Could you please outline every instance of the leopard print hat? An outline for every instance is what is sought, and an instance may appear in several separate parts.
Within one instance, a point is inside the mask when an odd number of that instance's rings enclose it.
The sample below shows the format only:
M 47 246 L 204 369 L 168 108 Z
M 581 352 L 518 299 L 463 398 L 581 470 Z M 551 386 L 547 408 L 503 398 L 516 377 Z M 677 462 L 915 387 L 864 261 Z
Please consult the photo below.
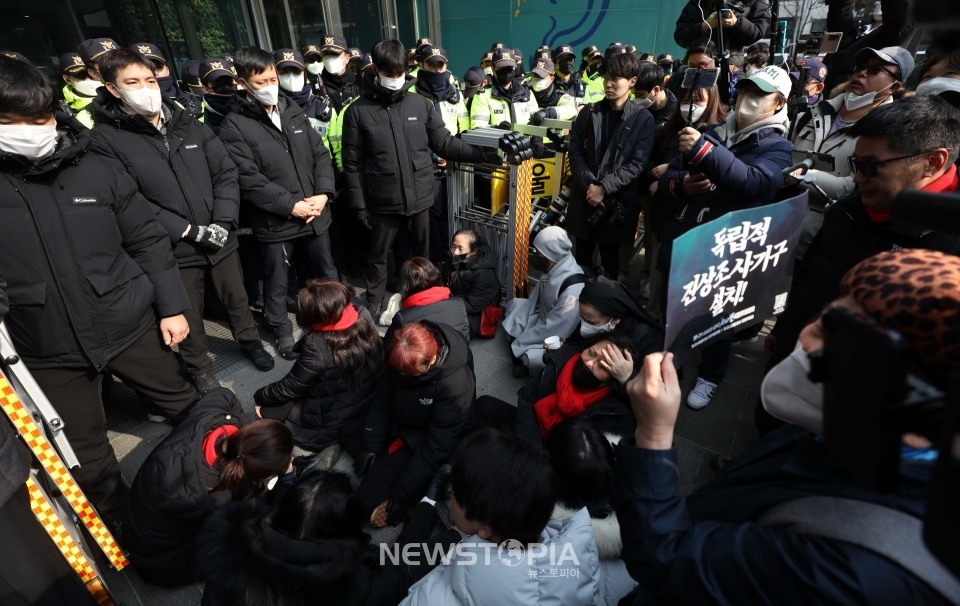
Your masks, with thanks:
M 905 249 L 897 251 L 881 253 L 862 261 L 848 272 L 841 282 L 841 294 L 852 295 L 866 310 L 868 315 L 884 325 L 901 333 L 915 352 L 924 368 L 937 379 L 948 379 L 960 370 L 960 258 L 939 252 L 919 249 Z

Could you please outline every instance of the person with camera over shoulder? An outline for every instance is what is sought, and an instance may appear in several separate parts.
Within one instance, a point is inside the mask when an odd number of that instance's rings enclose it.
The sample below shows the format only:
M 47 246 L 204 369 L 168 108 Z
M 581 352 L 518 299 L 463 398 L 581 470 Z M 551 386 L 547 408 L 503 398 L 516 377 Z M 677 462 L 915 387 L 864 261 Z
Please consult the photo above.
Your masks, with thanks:
M 736 110 L 721 124 L 703 133 L 689 125 L 679 132 L 679 156 L 672 161 L 660 178 L 658 191 L 673 198 L 673 217 L 663 229 L 657 264 L 662 275 L 669 276 L 673 240 L 690 230 L 732 211 L 770 204 L 783 183 L 782 170 L 790 166 L 792 146 L 784 136 L 787 130 L 787 101 L 791 88 L 790 76 L 778 66 L 767 66 L 749 78 L 739 80 Z M 686 401 L 691 408 L 700 409 L 709 403 L 727 370 L 731 340 L 727 338 L 704 348 L 696 385 Z M 665 314 L 667 289 L 661 291 L 661 309 Z
M 766 436 L 724 467 L 717 477 L 685 498 L 679 494 L 674 432 L 682 396 L 671 354 L 649 354 L 639 375 L 627 387 L 637 424 L 636 433 L 615 446 L 619 469 L 612 500 L 624 542 L 621 556 L 641 588 L 636 603 L 807 604 L 954 604 L 960 585 L 924 547 L 918 528 L 902 533 L 900 528 L 918 524 L 926 516 L 930 478 L 937 452 L 931 448 L 943 417 L 917 406 L 890 429 L 898 439 L 891 445 L 898 451 L 891 463 L 897 486 L 883 493 L 850 477 L 851 461 L 840 459 L 830 447 L 831 441 L 855 437 L 841 432 L 827 433 L 825 439 L 808 431 L 837 413 L 830 404 L 844 406 L 843 400 L 824 402 L 824 386 L 809 380 L 810 354 L 824 348 L 825 324 L 819 319 L 805 328 L 797 353 L 771 372 L 761 389 L 764 404 L 792 423 Z M 941 389 L 960 368 L 957 356 L 960 258 L 934 251 L 903 250 L 883 253 L 860 263 L 845 276 L 833 313 L 849 311 L 876 322 L 880 329 L 898 331 L 921 370 Z M 901 559 L 905 552 L 926 557 Z M 870 377 L 848 377 L 862 382 Z
M 576 260 L 580 265 L 591 266 L 595 249 L 599 247 L 601 264 L 610 278 L 617 279 L 620 271 L 619 249 L 622 243 L 633 240 L 639 217 L 639 191 L 652 149 L 655 132 L 653 116 L 638 102 L 630 100 L 629 95 L 637 80 L 639 61 L 630 52 L 609 56 L 604 65 L 605 100 L 586 107 L 577 117 L 571 129 L 569 153 L 573 182 L 565 227 L 576 240 Z
M 763 0 L 750 0 L 727 2 L 712 0 L 689 0 L 683 9 L 676 23 L 674 39 L 679 46 L 687 48 L 699 38 L 709 36 L 716 44 L 719 40 L 719 28 L 723 28 L 724 49 L 736 51 L 753 44 L 766 36 L 769 31 L 771 16 L 771 5 Z

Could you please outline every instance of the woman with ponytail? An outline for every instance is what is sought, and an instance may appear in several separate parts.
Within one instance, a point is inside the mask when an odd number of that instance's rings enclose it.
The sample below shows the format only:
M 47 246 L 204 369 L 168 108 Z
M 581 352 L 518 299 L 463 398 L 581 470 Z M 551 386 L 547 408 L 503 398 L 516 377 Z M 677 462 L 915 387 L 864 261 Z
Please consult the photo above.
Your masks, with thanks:
M 365 417 L 376 391 L 377 377 L 383 367 L 383 345 L 371 319 L 365 309 L 362 315 L 353 304 L 353 294 L 350 288 L 338 282 L 326 280 L 309 280 L 298 296 L 297 322 L 306 332 L 294 348 L 300 353 L 297 361 L 285 377 L 258 390 L 254 395 L 257 414 L 262 417 L 282 421 L 292 432 L 296 445 L 313 452 L 328 451 L 320 457 L 319 467 L 329 469 L 336 463 L 341 447 L 354 455 L 359 451 Z
M 292 461 L 293 439 L 290 431 L 284 424 L 274 420 L 258 420 L 247 423 L 240 416 L 242 409 L 235 395 L 227 389 L 219 388 L 207 393 L 192 407 L 186 417 L 147 457 L 133 481 L 122 529 L 121 541 L 139 575 L 148 583 L 164 586 L 183 585 L 197 581 L 195 555 L 197 547 L 196 538 L 207 516 L 228 502 L 255 498 L 280 484 L 291 485 L 294 476 Z

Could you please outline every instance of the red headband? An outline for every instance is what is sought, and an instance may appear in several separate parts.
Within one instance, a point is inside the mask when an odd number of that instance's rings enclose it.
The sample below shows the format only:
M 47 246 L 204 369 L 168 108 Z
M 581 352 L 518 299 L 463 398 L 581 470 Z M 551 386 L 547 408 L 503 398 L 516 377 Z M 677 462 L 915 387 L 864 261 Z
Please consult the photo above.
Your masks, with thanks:
M 323 332 L 338 331 L 344 330 L 352 326 L 358 321 L 359 313 L 354 305 L 351 302 L 343 311 L 340 317 L 336 322 L 325 324 L 316 324 L 313 328 L 317 331 Z

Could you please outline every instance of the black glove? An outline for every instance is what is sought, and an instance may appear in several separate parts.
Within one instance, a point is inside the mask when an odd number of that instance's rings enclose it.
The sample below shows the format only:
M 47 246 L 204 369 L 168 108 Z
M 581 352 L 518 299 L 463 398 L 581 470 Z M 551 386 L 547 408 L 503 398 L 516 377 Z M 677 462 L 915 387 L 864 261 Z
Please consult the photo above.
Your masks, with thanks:
M 386 524 L 389 526 L 394 526 L 404 521 L 406 515 L 411 506 L 410 504 L 400 502 L 392 498 L 388 502 L 386 511 L 387 513 Z
M 372 231 L 372 226 L 369 219 L 369 213 L 364 209 L 360 209 L 362 210 L 357 211 L 356 216 L 357 219 L 364 228 Z
M 376 453 L 368 452 L 361 452 L 356 459 L 354 463 L 354 470 L 357 476 L 362 477 L 369 469 L 373 464 L 377 457 Z
M 536 112 L 530 116 L 529 123 L 534 126 L 540 126 L 546 117 L 546 112 L 542 110 Z
M 530 136 L 530 145 L 533 153 L 533 157 L 538 159 L 547 157 L 552 155 L 543 143 L 542 137 L 536 136 Z
M 183 239 L 189 241 L 191 241 L 211 249 L 219 249 L 223 247 L 229 235 L 229 231 L 216 224 L 207 226 L 197 225 L 191 225 Z
M 512 125 L 510 122 L 506 121 L 502 121 L 502 122 L 495 126 L 493 127 L 498 129 L 511 131 L 512 129 Z
M 497 152 L 493 151 L 494 152 L 483 152 L 483 156 L 482 163 L 486 164 L 490 164 L 498 166 L 502 165 L 503 161 Z

